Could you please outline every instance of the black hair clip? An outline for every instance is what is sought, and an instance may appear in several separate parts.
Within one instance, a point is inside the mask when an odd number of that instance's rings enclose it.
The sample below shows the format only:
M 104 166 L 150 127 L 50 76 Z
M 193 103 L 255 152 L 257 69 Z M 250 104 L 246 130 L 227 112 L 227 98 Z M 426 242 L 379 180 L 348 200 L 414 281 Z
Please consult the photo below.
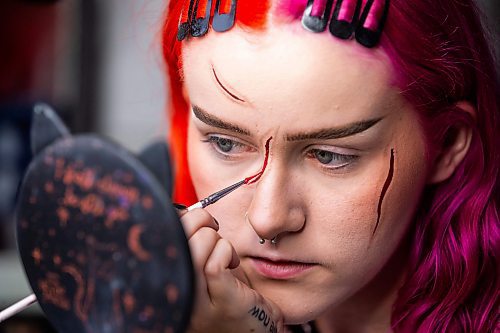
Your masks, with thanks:
M 324 10 L 321 16 L 312 15 L 312 11 L 314 3 L 314 0 L 308 0 L 308 3 L 302 17 L 302 24 L 304 28 L 313 32 L 323 32 L 326 28 L 328 21 L 330 17 L 331 9 L 333 5 L 333 0 L 327 0 Z
M 389 0 L 379 0 L 384 1 L 382 11 L 377 21 L 378 25 L 374 30 L 364 26 L 373 6 L 374 0 L 368 0 L 361 14 L 362 0 L 337 0 L 331 19 L 329 26 L 330 33 L 334 36 L 343 39 L 349 39 L 354 33 L 357 41 L 364 46 L 369 48 L 374 47 L 378 43 L 388 15 L 389 7 Z M 315 0 L 309 0 L 302 16 L 302 24 L 305 29 L 314 32 L 322 32 L 325 30 L 329 20 L 333 3 L 333 0 L 326 0 L 324 11 L 321 16 L 312 15 L 312 11 L 314 6 Z M 342 9 L 342 5 L 347 6 L 352 6 L 355 1 L 355 7 L 350 20 L 345 18 L 339 18 Z M 344 2 L 350 2 L 347 4 Z
M 235 19 L 237 0 L 232 0 L 231 3 L 230 12 L 226 14 L 220 14 L 220 0 L 217 0 L 216 5 L 215 12 L 212 24 L 213 29 L 218 32 L 223 32 L 228 30 L 233 27 L 234 23 L 235 23 Z
M 368 0 L 368 1 L 361 15 L 355 34 L 356 40 L 361 44 L 366 47 L 370 48 L 375 46 L 379 41 L 385 22 L 387 18 L 389 7 L 389 0 L 380 0 L 384 2 L 384 7 L 382 11 L 381 15 L 378 21 L 378 27 L 374 30 L 364 27 L 366 20 L 374 2 L 374 0 Z
M 190 28 L 192 37 L 200 37 L 204 35 L 208 32 L 212 4 L 212 0 L 207 0 L 205 16 L 203 17 L 196 17 L 200 0 L 197 0 L 192 14 L 191 24 Z
M 180 41 L 184 40 L 189 34 L 194 37 L 200 37 L 204 35 L 208 32 L 213 0 L 189 0 L 189 7 L 185 6 L 182 12 L 177 34 L 177 40 Z M 229 13 L 221 13 L 220 6 L 220 0 L 217 0 L 215 6 L 215 11 L 212 23 L 213 29 L 218 32 L 223 32 L 229 30 L 234 26 L 235 20 L 237 0 L 232 0 Z M 200 1 L 207 1 L 205 15 L 202 17 L 197 17 Z M 183 15 L 187 9 L 187 15 Z
M 190 31 L 190 22 L 191 20 L 194 3 L 195 0 L 190 0 L 189 3 L 189 7 L 186 8 L 187 0 L 186 0 L 183 8 L 181 14 L 177 35 L 177 40 L 180 41 L 184 40 L 186 38 Z M 187 9 L 186 21 L 183 21 L 183 15 Z
M 343 0 L 338 0 L 334 9 L 333 15 L 329 27 L 330 33 L 335 36 L 342 39 L 349 39 L 352 35 L 356 28 L 357 23 L 361 7 L 361 0 L 357 0 L 355 9 L 350 22 L 344 19 L 339 19 L 340 11 L 342 7 Z

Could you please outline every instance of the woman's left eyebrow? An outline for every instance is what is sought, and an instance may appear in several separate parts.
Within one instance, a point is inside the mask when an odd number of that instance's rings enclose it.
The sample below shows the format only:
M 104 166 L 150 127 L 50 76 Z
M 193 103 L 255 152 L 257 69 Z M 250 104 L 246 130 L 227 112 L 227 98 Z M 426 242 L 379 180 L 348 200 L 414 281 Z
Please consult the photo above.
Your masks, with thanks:
M 349 124 L 339 127 L 323 129 L 311 132 L 301 132 L 293 134 L 289 134 L 285 137 L 287 141 L 319 140 L 325 140 L 338 139 L 358 134 L 367 130 L 372 127 L 384 118 L 382 117 L 373 119 L 366 120 Z

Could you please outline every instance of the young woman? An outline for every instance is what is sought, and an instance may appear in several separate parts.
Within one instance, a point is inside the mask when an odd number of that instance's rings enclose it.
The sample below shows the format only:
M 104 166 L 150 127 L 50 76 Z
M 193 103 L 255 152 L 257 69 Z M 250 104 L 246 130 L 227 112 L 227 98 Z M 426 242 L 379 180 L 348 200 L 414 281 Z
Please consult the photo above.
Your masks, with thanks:
M 260 170 L 264 159 L 266 142 L 271 138 L 267 168 L 258 183 L 246 185 L 210 207 L 182 213 L 182 222 L 189 240 L 197 276 L 197 295 L 189 332 L 261 332 L 290 331 L 349 332 L 494 332 L 498 317 L 498 247 L 499 93 L 494 64 L 472 0 L 312 1 L 171 1 L 163 31 L 164 53 L 167 62 L 171 91 L 171 142 L 176 164 L 175 200 L 187 205 Z

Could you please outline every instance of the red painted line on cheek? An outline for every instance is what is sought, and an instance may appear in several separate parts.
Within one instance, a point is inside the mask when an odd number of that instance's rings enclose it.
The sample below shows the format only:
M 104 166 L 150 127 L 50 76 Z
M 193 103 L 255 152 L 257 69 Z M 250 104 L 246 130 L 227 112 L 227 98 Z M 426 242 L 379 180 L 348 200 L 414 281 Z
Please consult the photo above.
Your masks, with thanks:
M 383 201 L 389 187 L 392 181 L 394 173 L 394 149 L 391 149 L 390 166 L 389 171 L 381 192 L 377 209 L 377 221 L 372 235 L 374 235 L 377 229 L 380 222 L 382 206 Z
M 265 157 L 261 171 L 260 171 L 256 174 L 252 176 L 245 178 L 244 181 L 245 184 L 252 184 L 256 182 L 260 179 L 266 168 L 268 163 L 269 152 L 270 148 L 270 142 L 273 138 L 271 136 L 266 142 L 265 146 L 266 154 L 265 152 Z

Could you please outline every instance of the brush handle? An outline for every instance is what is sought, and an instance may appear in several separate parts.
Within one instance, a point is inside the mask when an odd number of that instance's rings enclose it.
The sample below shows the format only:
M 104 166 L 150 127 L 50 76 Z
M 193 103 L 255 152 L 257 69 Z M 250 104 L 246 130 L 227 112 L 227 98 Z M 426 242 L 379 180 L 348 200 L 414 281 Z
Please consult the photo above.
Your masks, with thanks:
M 223 189 L 212 194 L 187 208 L 187 212 L 197 208 L 204 208 L 216 202 L 222 198 L 223 197 L 235 190 L 241 186 L 244 185 L 246 180 L 244 179 Z
M 198 208 L 203 208 L 202 202 L 200 201 L 188 207 L 187 210 L 188 212 Z
M 12 305 L 6 309 L 0 312 L 0 322 L 2 322 L 16 314 L 22 311 L 37 301 L 36 296 L 32 294 Z

